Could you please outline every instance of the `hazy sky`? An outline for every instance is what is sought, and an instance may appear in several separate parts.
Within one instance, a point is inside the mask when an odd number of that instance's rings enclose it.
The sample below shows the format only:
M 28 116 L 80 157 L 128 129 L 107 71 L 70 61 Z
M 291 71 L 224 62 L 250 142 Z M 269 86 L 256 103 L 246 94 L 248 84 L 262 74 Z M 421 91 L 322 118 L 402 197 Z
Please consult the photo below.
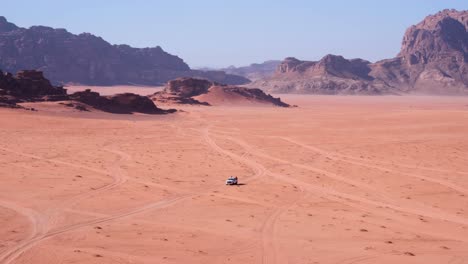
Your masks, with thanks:
M 89 32 L 102 37 L 113 44 L 127 44 L 137 47 L 160 46 L 165 50 L 182 58 L 192 67 L 208 66 L 219 67 L 234 65 L 239 66 L 271 59 L 282 59 L 291 55 L 301 59 L 316 60 L 329 53 L 342 55 L 348 58 L 360 57 L 373 61 L 394 56 L 398 52 L 403 34 L 407 27 L 420 21 L 427 15 L 446 8 L 468 9 L 468 0 L 328 0 L 324 1 L 304 0 L 121 0 L 82 0 L 78 1 L 58 0 L 15 0 L 13 1 L 1 1 L 1 15 L 19 26 L 44 25 L 54 27 L 65 28 L 73 33 Z

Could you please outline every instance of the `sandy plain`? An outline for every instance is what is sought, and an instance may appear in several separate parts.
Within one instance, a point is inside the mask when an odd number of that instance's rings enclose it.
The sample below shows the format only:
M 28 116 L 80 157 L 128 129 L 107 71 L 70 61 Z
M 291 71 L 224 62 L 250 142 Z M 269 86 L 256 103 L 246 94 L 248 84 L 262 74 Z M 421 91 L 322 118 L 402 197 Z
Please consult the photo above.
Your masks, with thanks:
M 287 109 L 268 107 L 181 107 L 184 111 L 169 115 L 116 115 L 92 112 L 77 112 L 55 105 L 36 105 L 38 112 L 0 109 L 0 263 L 325 263 L 468 263 L 468 97 L 348 97 L 281 95 L 284 100 L 300 107 Z M 242 185 L 225 187 L 224 182 L 229 175 L 237 175 Z

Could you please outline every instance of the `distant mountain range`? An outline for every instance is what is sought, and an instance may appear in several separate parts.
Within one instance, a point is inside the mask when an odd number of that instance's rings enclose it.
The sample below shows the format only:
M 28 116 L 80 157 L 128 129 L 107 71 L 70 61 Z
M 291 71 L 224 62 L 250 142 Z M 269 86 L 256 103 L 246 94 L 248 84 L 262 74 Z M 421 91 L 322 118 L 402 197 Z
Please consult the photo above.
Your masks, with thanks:
M 355 94 L 404 94 L 408 93 L 443 94 L 468 94 L 468 32 L 468 11 L 444 10 L 436 14 L 428 16 L 421 22 L 409 28 L 404 35 L 401 50 L 396 57 L 372 63 L 363 59 L 349 59 L 336 55 L 327 55 L 319 61 L 304 61 L 291 57 L 281 61 L 269 61 L 244 67 L 230 67 L 219 70 L 193 70 L 180 58 L 164 51 L 161 47 L 147 48 L 133 48 L 127 45 L 112 45 L 101 38 L 88 33 L 76 35 L 65 30 L 41 26 L 34 26 L 27 29 L 19 27 L 0 16 L 0 70 L 15 72 L 25 69 L 41 70 L 54 84 L 74 83 L 88 85 L 113 85 L 120 84 L 159 85 L 180 77 L 197 77 L 220 83 L 260 88 L 271 93 Z
M 253 63 L 248 66 L 240 67 L 229 66 L 231 67 L 219 69 L 229 74 L 237 75 L 245 77 L 253 81 L 256 80 L 269 77 L 274 74 L 276 69 L 281 62 L 280 60 L 271 60 L 261 63 Z
M 287 58 L 280 63 L 273 75 L 254 82 L 247 86 L 258 87 L 272 93 L 303 93 L 326 94 L 395 94 L 414 93 L 437 94 L 468 94 L 468 35 L 467 31 L 468 23 L 468 11 L 444 10 L 436 14 L 428 16 L 420 23 L 409 28 L 404 35 L 401 50 L 397 57 L 372 63 L 362 59 L 346 59 L 341 56 L 327 55 L 319 61 L 304 61 L 293 58 Z
M 84 33 L 77 35 L 71 33 L 64 29 L 57 29 L 41 26 L 35 26 L 28 28 L 21 28 L 7 21 L 5 17 L 0 17 L 0 70 L 15 72 L 25 69 L 31 69 L 43 71 L 46 77 L 56 84 L 74 83 L 89 85 L 110 85 L 123 84 L 160 85 L 172 79 L 180 77 L 194 77 L 205 78 L 213 81 L 230 84 L 244 84 L 250 81 L 245 77 L 228 74 L 222 71 L 207 71 L 193 70 L 180 58 L 164 51 L 161 47 L 147 48 L 133 48 L 127 45 L 112 45 L 101 38 L 88 33 Z
M 254 81 L 270 77 L 274 74 L 277 68 L 281 64 L 282 60 L 269 60 L 262 63 L 253 63 L 247 66 L 235 67 L 237 66 L 230 66 L 225 68 L 205 67 L 200 67 L 196 69 L 204 71 L 222 71 L 233 75 L 242 76 L 249 79 L 249 80 Z

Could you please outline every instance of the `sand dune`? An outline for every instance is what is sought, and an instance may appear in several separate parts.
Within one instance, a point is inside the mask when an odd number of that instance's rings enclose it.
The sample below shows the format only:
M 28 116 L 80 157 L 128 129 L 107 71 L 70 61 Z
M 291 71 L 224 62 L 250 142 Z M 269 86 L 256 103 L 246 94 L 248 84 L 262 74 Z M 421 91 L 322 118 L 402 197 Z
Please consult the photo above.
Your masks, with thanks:
M 345 97 L 282 95 L 285 100 L 300 107 L 291 109 L 255 107 L 211 107 L 179 106 L 185 111 L 163 116 L 118 115 L 96 112 L 75 112 L 47 103 L 36 104 L 39 113 L 20 110 L 0 109 L 0 164 L 0 263 L 326 263 L 466 263 L 468 259 L 468 97 Z M 223 183 L 230 174 L 238 176 L 242 185 L 227 187 Z

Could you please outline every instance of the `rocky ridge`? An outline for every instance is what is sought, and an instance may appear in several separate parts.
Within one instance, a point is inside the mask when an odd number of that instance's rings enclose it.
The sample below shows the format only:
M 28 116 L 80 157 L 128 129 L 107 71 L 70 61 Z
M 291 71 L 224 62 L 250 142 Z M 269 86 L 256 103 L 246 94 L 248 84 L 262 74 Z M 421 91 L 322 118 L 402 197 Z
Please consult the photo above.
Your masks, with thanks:
M 438 94 L 468 94 L 468 35 L 467 31 L 468 19 L 468 11 L 444 10 L 436 14 L 426 17 L 422 22 L 408 28 L 403 38 L 401 50 L 395 58 L 379 61 L 375 63 L 360 59 L 346 59 L 341 56 L 327 55 L 319 61 L 302 61 L 295 58 L 286 58 L 277 68 L 275 73 L 272 77 L 257 81 L 247 86 L 252 87 L 259 87 L 271 93 L 303 93 L 326 94 L 398 94 L 415 93 Z
M 178 77 L 198 77 L 231 84 L 244 84 L 250 82 L 245 77 L 227 74 L 221 71 L 203 71 L 193 70 L 180 58 L 166 52 L 159 46 L 151 48 L 134 48 L 127 45 L 112 45 L 101 38 L 88 33 L 84 33 L 76 35 L 65 30 L 42 26 L 33 26 L 29 28 L 21 28 L 7 21 L 4 17 L 0 17 L 0 69 L 11 72 L 16 72 L 22 69 L 33 69 L 42 71 L 54 84 L 66 84 L 71 83 L 87 85 L 115 85 L 119 84 L 154 85 L 159 85 Z

